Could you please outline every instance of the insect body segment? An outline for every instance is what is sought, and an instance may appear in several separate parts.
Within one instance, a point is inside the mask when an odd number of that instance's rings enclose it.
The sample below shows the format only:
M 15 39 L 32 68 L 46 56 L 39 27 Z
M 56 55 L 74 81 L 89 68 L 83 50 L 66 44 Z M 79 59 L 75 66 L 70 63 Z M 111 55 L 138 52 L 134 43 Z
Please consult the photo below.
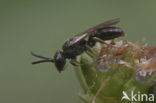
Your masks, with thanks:
M 98 29 L 98 30 L 93 32 L 89 37 L 88 41 L 88 45 L 92 46 L 90 47 L 94 46 L 97 40 L 94 39 L 94 37 L 95 37 L 102 40 L 102 41 L 109 40 L 122 36 L 125 36 L 125 34 L 123 30 L 117 27 L 106 27 L 102 29 Z
M 42 60 L 36 61 L 31 64 L 36 64 L 44 62 L 50 62 L 54 63 L 56 67 L 59 72 L 63 71 L 64 66 L 66 63 L 66 59 L 70 59 L 71 60 L 70 63 L 75 66 L 80 64 L 77 60 L 76 62 L 76 57 L 86 51 L 91 51 L 91 49 L 95 44 L 98 40 L 98 42 L 106 40 L 110 40 L 121 36 L 125 36 L 125 34 L 123 30 L 117 27 L 112 27 L 110 26 L 116 24 L 121 20 L 117 19 L 112 19 L 114 20 L 107 21 L 103 23 L 93 27 L 84 32 L 77 35 L 65 42 L 62 47 L 62 51 L 57 51 L 54 56 L 53 58 L 49 58 L 38 55 L 32 52 L 31 54 L 36 57 L 44 59 Z M 87 36 L 89 38 L 86 40 Z M 95 39 L 96 38 L 98 39 Z

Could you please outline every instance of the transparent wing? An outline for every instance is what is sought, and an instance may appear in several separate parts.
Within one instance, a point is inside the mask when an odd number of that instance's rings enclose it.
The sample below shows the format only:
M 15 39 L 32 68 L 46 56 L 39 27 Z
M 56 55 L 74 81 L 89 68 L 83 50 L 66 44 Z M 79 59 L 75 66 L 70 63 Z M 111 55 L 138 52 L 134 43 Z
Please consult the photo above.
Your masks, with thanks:
M 108 26 L 118 24 L 116 23 L 120 22 L 120 19 L 118 18 L 114 19 L 113 19 L 100 24 L 93 27 L 87 30 L 86 31 L 79 34 L 73 37 L 71 41 L 70 40 L 70 45 L 72 45 L 79 42 L 80 41 L 84 39 L 92 33 L 90 32 L 93 32 L 94 31 Z

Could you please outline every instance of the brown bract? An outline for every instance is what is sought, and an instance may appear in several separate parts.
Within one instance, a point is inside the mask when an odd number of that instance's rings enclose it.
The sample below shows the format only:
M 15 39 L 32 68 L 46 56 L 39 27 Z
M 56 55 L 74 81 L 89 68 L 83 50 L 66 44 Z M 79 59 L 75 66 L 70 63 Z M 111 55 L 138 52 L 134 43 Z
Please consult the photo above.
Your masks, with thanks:
M 156 46 L 152 46 L 154 47 L 149 47 L 143 48 L 142 58 L 141 56 L 140 61 L 140 62 L 138 66 L 140 66 L 138 67 L 148 72 L 155 71 L 156 71 Z
M 96 59 L 96 62 L 98 65 L 102 63 L 100 62 L 103 62 L 103 65 L 108 66 L 119 64 L 124 64 L 126 66 L 134 68 L 141 70 L 143 70 L 147 72 L 151 72 L 156 71 L 156 46 L 150 47 L 142 47 L 141 45 L 132 43 L 127 41 L 115 40 L 113 45 L 111 42 L 106 42 L 105 46 L 101 49 L 99 55 L 99 59 Z M 132 60 L 135 62 L 130 62 L 130 60 Z

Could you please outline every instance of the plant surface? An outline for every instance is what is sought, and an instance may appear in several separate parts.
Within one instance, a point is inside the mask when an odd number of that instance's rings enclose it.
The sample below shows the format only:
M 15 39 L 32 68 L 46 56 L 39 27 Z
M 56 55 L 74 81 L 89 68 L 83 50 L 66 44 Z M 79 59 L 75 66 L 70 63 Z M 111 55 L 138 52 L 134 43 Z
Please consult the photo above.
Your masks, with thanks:
M 130 103 L 130 101 L 133 101 L 131 98 L 132 91 L 138 95 L 134 98 L 134 103 L 148 103 L 154 98 L 150 98 L 149 94 L 154 94 L 156 97 L 156 72 L 155 74 L 156 68 L 156 48 L 155 46 L 151 47 L 145 47 L 141 45 L 129 42 L 129 41 L 116 40 L 112 41 L 108 41 L 107 40 L 105 44 L 97 44 L 93 50 L 94 53 L 89 53 L 89 52 L 82 55 L 80 59 L 81 65 L 81 66 L 75 69 L 78 78 L 83 91 L 83 93 L 80 93 L 79 96 L 82 102 L 85 103 Z M 141 101 L 139 97 L 142 94 L 146 94 L 149 96 L 147 101 L 145 97 Z M 130 100 L 124 98 L 125 94 L 130 98 Z M 156 101 L 154 102 L 151 103 L 155 103 Z

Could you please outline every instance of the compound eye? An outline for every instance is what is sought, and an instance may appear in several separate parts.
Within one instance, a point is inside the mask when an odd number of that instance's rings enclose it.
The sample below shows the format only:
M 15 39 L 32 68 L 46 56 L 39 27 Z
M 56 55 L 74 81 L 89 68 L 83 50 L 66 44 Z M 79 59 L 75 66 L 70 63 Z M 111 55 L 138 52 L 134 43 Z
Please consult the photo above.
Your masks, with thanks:
M 55 59 L 55 65 L 58 71 L 61 72 L 63 70 L 66 63 L 65 57 L 64 57 L 62 52 L 58 51 L 58 53 L 57 51 L 54 57 Z

